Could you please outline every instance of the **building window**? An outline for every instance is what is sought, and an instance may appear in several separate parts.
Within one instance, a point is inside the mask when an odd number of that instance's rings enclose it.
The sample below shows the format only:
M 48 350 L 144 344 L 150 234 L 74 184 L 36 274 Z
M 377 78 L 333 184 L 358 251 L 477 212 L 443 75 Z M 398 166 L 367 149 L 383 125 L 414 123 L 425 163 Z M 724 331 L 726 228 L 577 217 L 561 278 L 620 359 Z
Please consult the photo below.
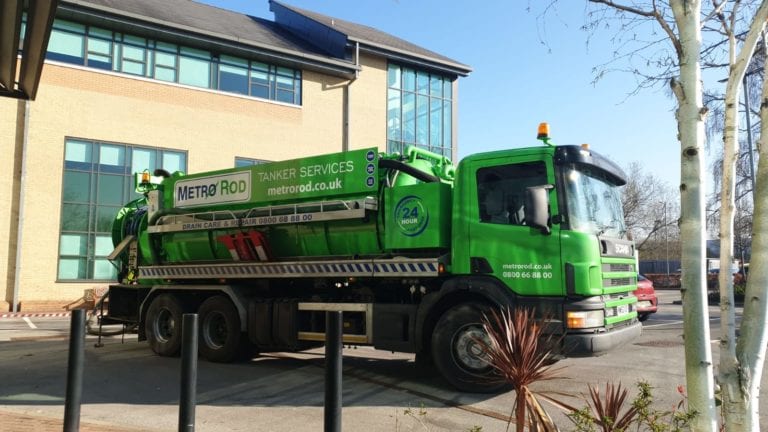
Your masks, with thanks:
M 269 161 L 257 159 L 248 158 L 240 157 L 236 157 L 235 160 L 235 168 L 250 166 L 264 164 L 264 163 L 268 163 Z
M 391 63 L 388 68 L 387 113 L 387 147 L 389 152 L 403 152 L 406 146 L 413 145 L 447 157 L 452 157 L 452 80 L 446 77 L 425 72 Z
M 301 71 L 246 59 L 144 38 L 68 21 L 56 18 L 51 35 L 46 58 L 59 61 L 155 79 L 163 81 L 245 95 L 297 105 L 301 105 Z
M 112 237 L 112 223 L 118 211 L 128 202 L 140 196 L 134 190 L 134 173 L 162 168 L 170 172 L 186 171 L 186 152 L 77 139 L 66 139 L 65 146 L 60 242 L 59 247 L 58 281 L 115 280 L 117 270 L 105 259 L 113 250 Z

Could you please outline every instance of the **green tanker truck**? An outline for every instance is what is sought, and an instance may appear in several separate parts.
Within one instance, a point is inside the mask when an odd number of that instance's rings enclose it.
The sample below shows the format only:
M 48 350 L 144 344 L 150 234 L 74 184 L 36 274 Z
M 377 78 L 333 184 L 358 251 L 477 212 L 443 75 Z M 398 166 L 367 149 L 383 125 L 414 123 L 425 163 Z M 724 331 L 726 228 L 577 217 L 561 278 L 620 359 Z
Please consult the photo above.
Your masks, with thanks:
M 492 391 L 498 387 L 484 379 L 493 373 L 476 341 L 482 337 L 481 318 L 491 307 L 528 306 L 550 319 L 549 328 L 562 336 L 560 350 L 567 355 L 597 355 L 632 340 L 642 332 L 635 308 L 636 273 L 633 242 L 626 238 L 619 189 L 625 182 L 621 169 L 586 146 L 552 146 L 543 132 L 545 145 L 470 155 L 455 166 L 443 156 L 409 147 L 403 154 L 384 154 L 373 148 L 189 175 L 161 172 L 137 174 L 137 190 L 142 196 L 119 211 L 113 226 L 114 252 L 109 256 L 119 268 L 119 283 L 109 286 L 107 321 L 138 324 L 139 335 L 158 355 L 173 356 L 179 352 L 181 314 L 198 312 L 200 325 L 199 353 L 208 360 L 226 363 L 249 351 L 299 350 L 323 341 L 325 311 L 343 311 L 344 343 L 370 345 L 379 349 L 415 353 L 418 359 L 431 360 L 447 381 L 463 391 Z

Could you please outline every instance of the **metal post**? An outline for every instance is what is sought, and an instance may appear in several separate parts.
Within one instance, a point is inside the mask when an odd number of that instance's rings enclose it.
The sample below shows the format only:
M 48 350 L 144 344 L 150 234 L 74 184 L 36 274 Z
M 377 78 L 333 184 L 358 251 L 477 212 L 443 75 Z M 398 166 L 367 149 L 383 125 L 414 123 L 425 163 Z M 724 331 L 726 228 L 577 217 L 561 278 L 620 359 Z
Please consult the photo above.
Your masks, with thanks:
M 65 432 L 79 432 L 81 396 L 82 397 L 85 334 L 85 325 L 86 311 L 82 309 L 76 309 L 72 311 L 71 320 L 66 391 L 63 430 Z
M 663 208 L 664 216 L 665 246 L 666 270 L 667 282 L 669 279 L 669 272 L 670 274 L 669 265 L 669 244 L 668 237 L 667 214 L 667 204 L 665 200 Z
M 342 311 L 330 311 L 326 313 L 326 336 L 325 359 L 326 364 L 325 375 L 325 397 L 324 420 L 324 432 L 341 432 L 342 388 Z
M 181 358 L 181 383 L 179 417 L 179 424 L 178 428 L 179 432 L 193 432 L 195 428 L 195 417 L 196 395 L 198 342 L 198 314 L 183 314 Z

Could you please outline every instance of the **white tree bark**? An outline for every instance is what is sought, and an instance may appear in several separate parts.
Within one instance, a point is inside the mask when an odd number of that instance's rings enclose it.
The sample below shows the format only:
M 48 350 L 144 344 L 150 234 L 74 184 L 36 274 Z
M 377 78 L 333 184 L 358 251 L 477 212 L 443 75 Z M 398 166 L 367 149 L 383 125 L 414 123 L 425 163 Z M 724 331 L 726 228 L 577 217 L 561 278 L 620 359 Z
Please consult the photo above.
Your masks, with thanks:
M 714 393 L 713 365 L 710 344 L 709 316 L 706 296 L 704 218 L 704 192 L 703 183 L 704 161 L 703 145 L 705 136 L 704 121 L 706 114 L 702 99 L 700 54 L 701 44 L 701 25 L 700 21 L 701 5 L 700 0 L 669 0 L 679 32 L 678 56 L 680 61 L 680 80 L 671 84 L 678 101 L 677 117 L 681 147 L 681 240 L 683 245 L 682 262 L 682 291 L 685 341 L 686 377 L 689 407 L 700 414 L 693 419 L 692 430 L 715 432 L 717 427 Z
M 759 390 L 768 342 L 768 303 L 765 298 L 768 293 L 768 87 L 768 75 L 764 75 L 762 98 L 760 113 L 762 122 L 761 126 L 758 169 L 756 181 L 755 206 L 753 219 L 752 248 L 750 271 L 745 297 L 745 301 L 739 339 L 737 344 L 736 353 L 739 364 L 740 388 L 744 400 L 746 413 L 743 426 L 732 430 L 759 431 Z M 768 57 L 763 67 L 768 68 Z
M 738 4 L 731 12 L 731 25 L 727 28 L 730 66 L 725 99 L 724 148 L 720 219 L 720 266 L 719 277 L 721 321 L 720 365 L 719 378 L 722 394 L 724 424 L 727 430 L 743 430 L 746 419 L 747 396 L 741 392 L 739 363 L 736 356 L 736 346 L 733 275 L 730 270 L 733 259 L 733 235 L 735 199 L 735 170 L 739 152 L 738 134 L 739 126 L 739 107 L 738 100 L 742 81 L 759 39 L 764 29 L 768 15 L 768 0 L 763 0 L 752 21 L 749 30 L 737 55 L 737 43 L 733 23 L 737 16 Z

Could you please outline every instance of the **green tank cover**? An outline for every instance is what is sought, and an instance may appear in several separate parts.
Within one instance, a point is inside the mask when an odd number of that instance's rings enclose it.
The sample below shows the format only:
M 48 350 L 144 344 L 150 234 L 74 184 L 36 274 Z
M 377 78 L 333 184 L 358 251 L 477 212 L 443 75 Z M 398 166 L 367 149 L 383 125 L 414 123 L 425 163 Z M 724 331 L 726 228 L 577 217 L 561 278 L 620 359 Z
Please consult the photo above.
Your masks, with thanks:
M 359 150 L 189 175 L 175 173 L 158 184 L 139 183 L 136 189 L 145 192 L 156 189 L 160 195 L 157 213 L 150 217 L 137 210 L 142 204 L 133 203 L 121 211 L 114 225 L 113 241 L 117 244 L 128 234 L 126 227 L 139 227 L 140 264 L 154 264 L 243 260 L 272 260 L 284 258 L 322 256 L 361 256 L 417 248 L 444 248 L 449 245 L 451 194 L 454 168 L 446 158 L 420 150 L 408 150 L 404 156 L 379 154 L 375 148 Z M 372 208 L 349 217 L 328 215 L 340 215 L 367 200 L 375 204 Z M 381 158 L 398 162 L 394 164 L 379 164 Z M 143 223 L 134 221 L 132 217 L 143 219 Z M 185 221 L 168 225 L 172 221 Z

